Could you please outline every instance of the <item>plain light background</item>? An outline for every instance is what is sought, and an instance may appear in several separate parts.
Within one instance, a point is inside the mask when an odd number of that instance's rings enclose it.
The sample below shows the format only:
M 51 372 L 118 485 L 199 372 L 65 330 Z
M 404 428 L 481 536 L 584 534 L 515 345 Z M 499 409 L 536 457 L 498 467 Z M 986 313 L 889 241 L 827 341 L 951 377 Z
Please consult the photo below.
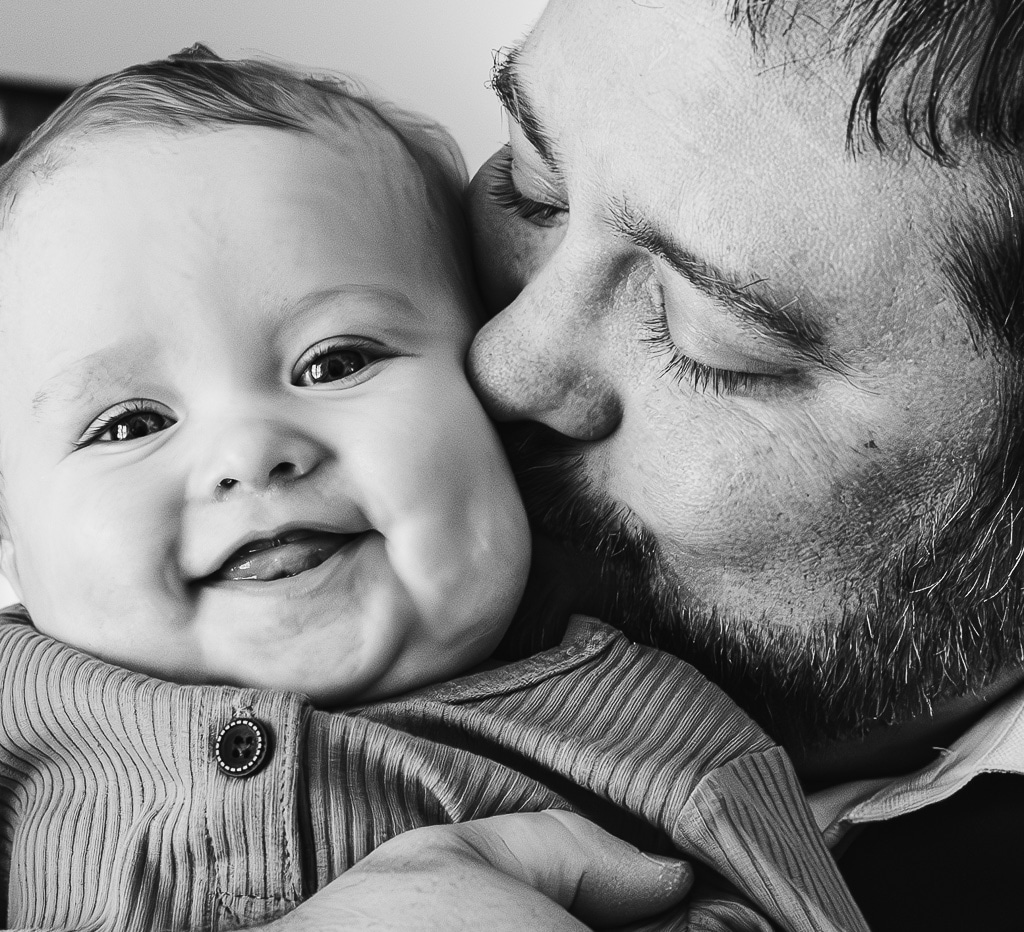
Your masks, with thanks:
M 344 71 L 355 76 L 402 105 L 427 113 L 449 127 L 462 148 L 471 172 L 507 138 L 499 107 L 487 84 L 495 50 L 513 44 L 524 35 L 543 8 L 545 0 L 191 0 L 0 0 L 0 77 L 75 84 L 135 62 L 161 57 L 200 40 L 225 58 L 264 53 L 311 69 Z M 0 576 L 0 606 L 14 601 L 8 585 Z
M 132 63 L 162 57 L 200 40 L 225 58 L 263 52 L 312 69 L 341 70 L 363 78 L 397 102 L 432 115 L 453 130 L 473 171 L 502 141 L 503 126 L 496 100 L 486 86 L 495 50 L 521 39 L 543 8 L 545 0 L 189 0 L 0 0 L 0 75 L 77 83 Z

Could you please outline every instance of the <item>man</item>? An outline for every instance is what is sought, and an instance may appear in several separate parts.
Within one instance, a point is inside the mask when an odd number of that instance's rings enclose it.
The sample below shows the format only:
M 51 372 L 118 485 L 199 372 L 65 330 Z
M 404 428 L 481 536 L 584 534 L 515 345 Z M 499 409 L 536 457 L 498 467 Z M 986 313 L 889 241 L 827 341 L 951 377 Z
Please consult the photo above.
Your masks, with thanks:
M 472 345 L 471 370 L 494 416 L 544 425 L 512 443 L 536 521 L 554 537 L 600 553 L 620 585 L 608 617 L 638 638 L 680 653 L 721 684 L 789 749 L 807 781 L 819 820 L 874 928 L 1009 928 L 999 839 L 1023 827 L 1024 780 L 975 776 L 992 770 L 1024 774 L 1024 695 L 995 704 L 1024 680 L 1019 511 L 1022 288 L 1021 163 L 1024 3 L 762 2 L 551 0 L 535 30 L 497 67 L 494 85 L 510 117 L 510 144 L 487 164 L 474 183 L 474 221 L 486 298 L 497 314 Z M 983 848 L 982 888 L 955 892 L 922 861 L 939 824 L 945 865 L 957 864 L 957 843 Z M 847 830 L 933 805 L 949 797 L 931 820 L 918 816 L 861 832 Z M 984 801 L 997 812 L 986 828 L 977 825 Z

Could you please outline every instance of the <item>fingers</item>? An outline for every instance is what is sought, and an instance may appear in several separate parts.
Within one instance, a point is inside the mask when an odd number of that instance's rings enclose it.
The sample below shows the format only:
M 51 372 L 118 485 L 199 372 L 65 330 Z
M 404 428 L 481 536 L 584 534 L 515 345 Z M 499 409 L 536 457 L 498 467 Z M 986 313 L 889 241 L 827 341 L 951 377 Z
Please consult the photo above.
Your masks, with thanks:
M 689 866 L 682 862 L 648 856 L 578 816 L 560 811 L 499 816 L 463 824 L 422 828 L 393 837 L 278 923 L 281 932 L 355 932 L 359 930 L 414 932 L 445 932 L 455 925 L 497 932 L 582 932 L 581 920 L 594 928 L 645 920 L 680 902 L 693 882 Z
M 531 886 L 592 926 L 613 926 L 652 917 L 682 901 L 693 882 L 692 870 L 686 862 L 646 854 L 573 813 L 550 809 L 546 812 L 505 815 L 448 827 L 494 869 Z

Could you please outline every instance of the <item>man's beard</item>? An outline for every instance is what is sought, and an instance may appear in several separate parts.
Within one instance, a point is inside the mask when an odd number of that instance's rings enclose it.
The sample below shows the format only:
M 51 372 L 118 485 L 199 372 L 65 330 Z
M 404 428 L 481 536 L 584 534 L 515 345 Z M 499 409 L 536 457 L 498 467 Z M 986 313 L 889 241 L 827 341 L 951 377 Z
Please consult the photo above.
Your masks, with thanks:
M 876 726 L 901 724 L 929 711 L 942 701 L 976 692 L 1024 661 L 1024 587 L 1021 583 L 1024 518 L 1010 500 L 1018 483 L 1007 481 L 1008 470 L 1022 461 L 1020 443 L 992 458 L 999 468 L 982 470 L 967 504 L 954 515 L 931 522 L 936 531 L 895 549 L 854 611 L 846 608 L 837 620 L 813 622 L 800 629 L 762 619 L 741 619 L 719 609 L 695 609 L 655 538 L 629 510 L 591 488 L 584 475 L 578 445 L 543 427 L 516 425 L 504 429 L 505 441 L 535 532 L 596 557 L 602 595 L 586 608 L 633 639 L 680 656 L 721 687 L 776 740 L 795 753 L 862 736 Z M 550 644 L 559 620 L 548 620 L 549 632 L 529 628 L 544 614 L 552 586 L 535 575 L 524 601 L 520 644 L 533 649 Z

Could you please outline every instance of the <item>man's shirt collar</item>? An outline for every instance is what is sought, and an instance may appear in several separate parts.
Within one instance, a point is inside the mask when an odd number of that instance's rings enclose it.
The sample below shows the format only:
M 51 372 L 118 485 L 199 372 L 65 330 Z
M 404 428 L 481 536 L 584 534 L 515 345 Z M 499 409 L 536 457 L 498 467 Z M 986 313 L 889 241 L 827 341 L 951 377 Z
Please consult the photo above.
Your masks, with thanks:
M 914 773 L 894 778 L 857 781 L 838 785 L 810 795 L 807 801 L 829 847 L 837 846 L 852 826 L 893 818 L 946 799 L 979 774 L 993 772 L 1024 774 L 1024 688 L 1020 688 L 998 703 L 978 722 L 926 767 Z

